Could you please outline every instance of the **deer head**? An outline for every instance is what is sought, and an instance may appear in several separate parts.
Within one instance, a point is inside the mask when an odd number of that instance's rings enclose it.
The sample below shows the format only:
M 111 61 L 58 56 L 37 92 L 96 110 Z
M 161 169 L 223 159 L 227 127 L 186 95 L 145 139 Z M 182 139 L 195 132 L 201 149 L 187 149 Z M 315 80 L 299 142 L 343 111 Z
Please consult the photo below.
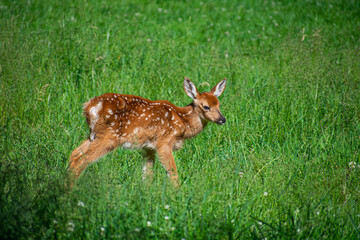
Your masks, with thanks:
M 193 103 L 195 111 L 197 111 L 202 121 L 208 121 L 213 122 L 217 124 L 222 125 L 226 122 L 226 118 L 222 115 L 219 108 L 220 104 L 218 98 L 223 92 L 226 86 L 226 78 L 221 81 L 216 85 L 212 88 L 210 92 L 199 93 L 195 85 L 187 78 L 185 78 L 184 83 L 184 89 L 187 95 L 193 99 Z

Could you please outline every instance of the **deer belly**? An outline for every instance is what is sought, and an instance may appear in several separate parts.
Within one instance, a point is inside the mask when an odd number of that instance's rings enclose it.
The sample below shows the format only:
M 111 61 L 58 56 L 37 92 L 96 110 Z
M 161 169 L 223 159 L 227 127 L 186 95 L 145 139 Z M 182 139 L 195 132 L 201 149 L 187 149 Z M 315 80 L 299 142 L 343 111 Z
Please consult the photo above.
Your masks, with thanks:
M 127 141 L 126 141 L 121 144 L 122 149 L 123 148 L 128 149 L 155 149 L 155 144 L 151 142 L 148 141 L 140 144 L 140 143 L 133 142 Z
M 173 148 L 173 150 L 178 150 L 183 146 L 183 142 L 185 141 L 182 140 L 177 140 L 174 145 Z

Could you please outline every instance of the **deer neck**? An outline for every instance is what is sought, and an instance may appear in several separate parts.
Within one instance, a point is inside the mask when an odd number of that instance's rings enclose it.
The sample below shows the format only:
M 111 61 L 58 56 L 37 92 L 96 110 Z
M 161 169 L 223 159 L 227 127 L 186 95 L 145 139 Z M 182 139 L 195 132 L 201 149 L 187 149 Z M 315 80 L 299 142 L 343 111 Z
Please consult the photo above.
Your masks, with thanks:
M 201 132 L 206 126 L 207 125 L 207 121 L 205 119 L 201 118 L 201 110 L 197 107 L 196 107 L 194 103 L 191 103 L 191 104 L 183 108 L 183 117 L 186 128 L 184 134 L 185 138 L 190 138 L 195 136 Z

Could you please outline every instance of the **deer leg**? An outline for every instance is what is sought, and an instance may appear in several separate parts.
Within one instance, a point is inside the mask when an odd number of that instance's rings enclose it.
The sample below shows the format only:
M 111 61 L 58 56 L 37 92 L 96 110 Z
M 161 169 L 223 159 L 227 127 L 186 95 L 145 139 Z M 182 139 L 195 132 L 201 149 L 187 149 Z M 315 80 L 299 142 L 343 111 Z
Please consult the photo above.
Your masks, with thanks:
M 178 177 L 176 163 L 175 163 L 171 147 L 167 145 L 165 145 L 158 148 L 158 153 L 160 161 L 165 169 L 166 169 L 168 175 L 175 186 L 178 186 Z
M 144 180 L 149 176 L 152 181 L 152 176 L 153 172 L 152 169 L 154 164 L 156 153 L 156 151 L 151 149 L 145 149 L 144 158 L 145 156 L 146 162 L 144 163 L 143 170 L 143 180 Z
M 83 141 L 81 145 L 72 152 L 70 156 L 69 165 L 73 164 L 71 163 L 77 161 L 77 159 L 81 158 L 85 152 L 87 152 L 91 143 L 92 142 L 88 139 L 84 141 Z
M 69 172 L 74 179 L 78 178 L 81 174 L 90 164 L 94 162 L 107 153 L 114 149 L 114 145 L 110 140 L 97 138 L 92 142 L 89 140 L 84 141 L 80 146 L 73 151 L 70 157 L 69 162 Z

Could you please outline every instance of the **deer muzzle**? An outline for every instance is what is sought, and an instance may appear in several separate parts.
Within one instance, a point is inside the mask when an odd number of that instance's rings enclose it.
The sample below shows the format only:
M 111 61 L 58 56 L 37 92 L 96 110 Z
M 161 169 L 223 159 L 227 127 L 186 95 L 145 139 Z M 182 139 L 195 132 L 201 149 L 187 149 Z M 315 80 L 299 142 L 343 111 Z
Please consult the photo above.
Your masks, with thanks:
M 217 124 L 221 125 L 225 124 L 226 120 L 226 118 L 222 115 L 220 115 L 220 116 L 216 121 Z

